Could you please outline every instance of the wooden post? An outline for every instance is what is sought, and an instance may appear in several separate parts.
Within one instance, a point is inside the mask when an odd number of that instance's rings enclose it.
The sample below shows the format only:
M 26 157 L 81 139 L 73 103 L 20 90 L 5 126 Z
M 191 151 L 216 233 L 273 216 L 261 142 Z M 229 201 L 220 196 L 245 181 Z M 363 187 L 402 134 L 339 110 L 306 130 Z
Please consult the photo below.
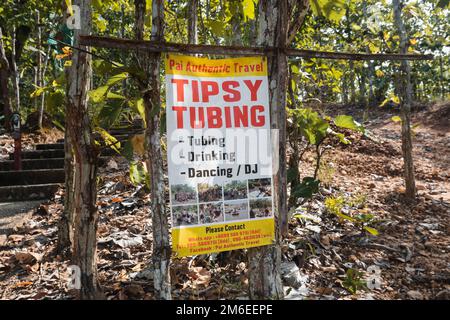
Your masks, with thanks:
M 90 80 L 92 75 L 91 62 L 91 55 L 75 49 L 72 56 L 72 65 L 70 70 L 68 100 L 66 119 L 66 129 L 70 133 L 75 163 L 74 186 L 73 210 L 74 222 L 73 261 L 80 269 L 80 277 L 81 287 L 79 293 L 80 299 L 99 299 L 103 297 L 97 278 L 97 259 L 96 255 L 98 214 L 96 202 L 97 194 L 97 162 L 99 150 L 96 146 L 92 133 L 88 109 L 88 98 L 87 94 L 90 87 Z M 74 29 L 74 41 L 77 46 L 79 34 L 90 34 L 92 27 L 91 0 L 74 0 L 72 4 L 80 6 L 81 30 Z
M 272 57 L 268 58 L 269 88 L 269 94 L 271 125 L 272 130 L 278 130 L 278 142 L 272 153 L 278 153 L 278 162 L 273 173 L 273 192 L 275 227 L 275 243 L 271 245 L 249 249 L 249 294 L 251 299 L 282 299 L 284 295 L 280 272 L 281 256 L 281 235 L 287 223 L 286 178 L 286 113 L 285 109 L 287 76 L 287 58 L 284 51 L 280 50 Z M 287 0 L 260 0 L 258 10 L 258 45 L 265 46 L 276 46 L 281 49 L 285 47 L 287 38 Z
M 151 204 L 153 235 L 153 252 L 152 257 L 154 272 L 154 285 L 156 298 L 160 299 L 171 300 L 171 293 L 170 272 L 169 268 L 171 253 L 168 218 L 165 190 L 164 175 L 163 171 L 164 165 L 161 145 L 160 128 L 161 92 L 160 91 L 160 52 L 150 53 L 138 49 L 139 64 L 145 70 L 148 77 L 146 83 L 140 83 L 140 89 L 143 94 L 143 98 L 147 126 L 146 131 L 146 162 L 148 171 L 151 178 Z M 164 0 L 154 0 L 152 3 L 152 28 L 151 39 L 154 41 L 163 41 L 164 29 Z M 136 24 L 135 35 L 138 40 L 142 40 L 144 32 L 143 23 L 143 18 L 145 14 L 145 0 L 135 0 L 135 6 Z
M 404 163 L 404 173 L 406 192 L 405 192 L 407 199 L 412 200 L 415 198 L 416 192 L 412 151 L 412 142 L 410 122 L 411 122 L 411 113 L 412 95 L 411 76 L 410 67 L 408 61 L 401 61 L 401 75 L 397 82 L 401 100 L 402 136 L 402 148 Z M 408 39 L 404 25 L 401 16 L 401 5 L 399 0 L 393 0 L 394 20 L 400 39 L 400 49 L 401 53 L 406 53 L 408 48 Z

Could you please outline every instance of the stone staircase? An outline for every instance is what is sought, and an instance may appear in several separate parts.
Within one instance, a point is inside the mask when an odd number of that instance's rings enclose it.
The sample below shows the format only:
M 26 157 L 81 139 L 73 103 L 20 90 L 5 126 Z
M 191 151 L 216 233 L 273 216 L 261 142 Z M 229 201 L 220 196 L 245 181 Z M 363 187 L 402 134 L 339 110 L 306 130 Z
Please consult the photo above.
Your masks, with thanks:
M 22 170 L 18 171 L 14 171 L 14 155 L 9 153 L 9 160 L 0 161 L 0 202 L 28 201 L 37 200 L 51 199 L 65 179 L 64 168 L 64 138 L 56 142 L 58 143 L 40 144 L 35 145 L 35 150 L 25 151 L 22 152 Z M 109 133 L 122 142 L 128 140 L 132 135 L 142 133 L 142 122 L 140 125 L 126 126 L 122 126 L 110 130 Z M 99 160 L 99 166 L 106 164 L 108 157 L 115 155 L 115 151 L 109 148 L 106 148 L 102 150 Z

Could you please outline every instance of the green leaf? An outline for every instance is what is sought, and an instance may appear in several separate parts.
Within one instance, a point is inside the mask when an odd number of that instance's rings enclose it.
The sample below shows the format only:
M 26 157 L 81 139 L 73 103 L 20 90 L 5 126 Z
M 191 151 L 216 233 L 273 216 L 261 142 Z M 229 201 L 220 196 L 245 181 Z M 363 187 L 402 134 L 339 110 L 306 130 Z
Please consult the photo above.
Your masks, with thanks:
M 363 132 L 364 130 L 361 124 L 360 124 L 354 120 L 352 116 L 346 115 L 339 115 L 335 117 L 333 121 L 336 126 L 342 128 L 344 128 L 352 130 L 359 131 Z
M 352 222 L 356 222 L 356 219 L 353 218 L 347 215 L 342 213 L 342 212 L 339 211 L 334 213 L 341 218 Z
M 134 103 L 134 107 L 137 112 L 143 120 L 144 122 L 144 126 L 146 123 L 145 112 L 145 108 L 142 97 L 141 99 L 137 99 Z
M 242 4 L 243 10 L 244 19 L 247 21 L 249 18 L 250 20 L 255 18 L 255 5 L 253 0 L 243 0 Z
M 339 138 L 340 142 L 344 144 L 351 144 L 351 141 L 347 139 L 343 133 L 339 133 L 334 131 L 335 130 L 329 129 L 328 132 L 333 135 Z
M 99 123 L 102 128 L 110 128 L 118 119 L 119 118 L 123 108 L 123 104 L 122 101 L 112 100 L 107 103 L 107 104 L 103 106 L 99 113 L 98 118 Z
M 292 182 L 297 178 L 298 170 L 295 169 L 297 168 L 291 167 L 287 170 L 287 183 L 291 183 Z
M 108 79 L 106 84 L 107 86 L 111 86 L 117 83 L 118 82 L 122 81 L 128 78 L 128 72 L 121 72 L 123 73 L 116 74 L 111 77 Z
M 105 130 L 97 126 L 96 131 L 98 131 L 104 140 L 106 144 L 112 148 L 115 151 L 120 154 L 120 143 L 115 137 L 111 135 Z
M 41 95 L 45 90 L 47 88 L 43 87 L 37 87 L 35 91 L 34 91 L 30 94 L 30 98 L 35 98 L 41 96 Z
M 66 5 L 68 9 L 70 15 L 72 16 L 74 14 L 72 6 L 72 1 L 70 0 L 65 0 Z
M 125 100 L 126 98 L 125 96 L 112 92 L 108 91 L 106 95 L 107 100 L 108 99 Z
M 294 122 L 298 127 L 302 135 L 307 139 L 309 143 L 315 145 L 319 145 L 323 140 L 326 137 L 329 126 L 328 122 L 321 118 L 318 113 L 309 108 L 295 109 L 293 113 L 293 118 Z
M 133 154 L 134 156 L 133 150 L 133 146 L 131 141 L 129 138 L 123 145 L 121 149 L 121 155 L 131 162 L 133 159 Z
M 402 120 L 400 116 L 392 116 L 391 119 L 393 122 L 401 122 Z
M 92 102 L 98 103 L 104 101 L 106 98 L 106 94 L 109 89 L 109 86 L 102 86 L 88 92 L 89 97 L 94 101 Z
M 307 177 L 303 178 L 302 183 L 297 186 L 293 191 L 293 196 L 297 198 L 310 198 L 314 195 L 313 194 L 317 193 L 319 189 L 319 185 L 320 181 L 316 180 L 312 177 Z
M 378 230 L 375 229 L 371 227 L 365 226 L 363 227 L 364 229 L 365 230 L 371 234 L 375 236 L 379 235 L 379 234 Z
M 65 100 L 65 92 L 62 90 L 57 90 L 46 96 L 45 104 L 46 103 L 46 108 L 50 109 L 51 113 L 56 112 L 56 110 L 64 106 Z
M 131 182 L 135 185 L 144 184 L 149 188 L 149 177 L 145 167 L 142 163 L 143 162 L 132 162 L 130 165 L 130 178 Z

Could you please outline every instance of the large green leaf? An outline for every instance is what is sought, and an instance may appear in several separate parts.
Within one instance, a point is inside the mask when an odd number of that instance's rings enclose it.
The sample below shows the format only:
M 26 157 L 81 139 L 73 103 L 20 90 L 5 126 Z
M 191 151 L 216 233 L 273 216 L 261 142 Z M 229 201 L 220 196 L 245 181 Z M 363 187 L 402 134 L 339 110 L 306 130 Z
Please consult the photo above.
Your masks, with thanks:
M 321 117 L 318 113 L 309 108 L 305 108 L 303 109 L 298 109 L 294 111 L 293 116 L 294 120 L 297 125 L 299 129 L 301 134 L 307 139 L 309 143 L 315 145 L 319 145 L 323 140 L 326 137 L 329 126 L 328 122 Z
M 102 86 L 88 92 L 89 97 L 91 98 L 93 102 L 98 103 L 104 101 L 106 98 L 106 93 L 108 92 L 109 88 L 109 86 Z
M 334 124 L 338 127 L 362 132 L 364 131 L 362 125 L 355 121 L 352 116 L 346 115 L 337 115 L 333 120 Z
M 96 131 L 99 132 L 102 137 L 107 145 L 112 148 L 112 149 L 118 153 L 121 153 L 119 152 L 120 148 L 120 143 L 115 137 L 110 134 L 105 130 L 102 128 L 98 127 L 97 126 Z
M 130 163 L 130 178 L 131 182 L 135 185 L 141 184 L 145 184 L 149 189 L 149 177 L 145 167 L 142 163 L 143 162 L 134 162 Z
M 101 127 L 104 128 L 110 128 L 117 120 L 120 116 L 121 112 L 123 108 L 123 102 L 119 100 L 110 100 L 109 102 L 102 107 L 98 116 L 98 121 Z
M 292 192 L 293 196 L 297 198 L 311 198 L 314 194 L 318 192 L 320 180 L 316 180 L 312 177 L 307 177 L 303 178 L 302 183 L 297 186 Z

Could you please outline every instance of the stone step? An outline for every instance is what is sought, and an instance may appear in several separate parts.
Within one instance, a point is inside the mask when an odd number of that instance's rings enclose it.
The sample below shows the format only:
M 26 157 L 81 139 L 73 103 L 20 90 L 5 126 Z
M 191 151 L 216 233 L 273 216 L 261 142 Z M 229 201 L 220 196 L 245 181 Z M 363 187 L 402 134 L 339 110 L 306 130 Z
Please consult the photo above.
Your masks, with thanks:
M 130 135 L 139 134 L 144 132 L 144 129 L 140 128 L 134 128 L 130 130 L 130 128 L 115 128 L 117 129 L 112 129 L 108 131 L 110 135 L 114 136 L 115 137 L 121 135 Z
M 50 149 L 48 150 L 41 150 L 23 151 L 22 154 L 22 159 L 37 159 L 58 158 L 64 158 L 64 149 Z M 117 153 L 113 150 L 109 148 L 105 149 L 101 152 L 101 156 L 110 156 L 117 155 Z M 15 154 L 11 153 L 9 155 L 9 159 L 12 160 L 14 159 L 14 155 Z
M 22 170 L 45 169 L 49 169 L 64 168 L 64 158 L 49 158 L 47 159 L 22 159 Z M 0 162 L 0 171 L 9 171 L 14 170 L 14 160 L 4 161 Z
M 41 150 L 23 151 L 21 155 L 22 159 L 36 159 L 57 158 L 64 158 L 64 150 L 62 149 L 51 149 L 47 150 Z M 14 159 L 14 154 L 10 153 L 9 157 L 10 161 Z
M 37 144 L 35 148 L 37 150 L 41 150 L 58 149 L 64 149 L 64 143 L 53 143 L 49 144 Z
M 118 140 L 122 142 L 126 142 L 131 137 L 136 134 L 134 133 L 130 133 L 132 134 L 122 134 L 113 136 Z M 64 144 L 64 139 L 58 139 L 57 142 L 58 143 Z
M 54 183 L 49 183 L 47 184 L 21 185 L 7 186 L 0 186 L 0 202 L 18 201 L 37 200 L 50 199 L 54 197 L 54 195 L 60 186 L 60 184 Z
M 65 179 L 64 169 L 42 169 L 38 170 L 33 170 L 11 171 L 0 171 L 0 186 L 30 185 L 41 184 L 46 184 L 63 183 Z
M 64 168 L 64 158 L 48 158 L 46 159 L 22 159 L 22 170 L 48 169 L 60 169 Z M 0 171 L 10 171 L 14 170 L 14 160 L 9 160 L 5 161 L 0 161 Z M 99 157 L 99 166 L 103 166 L 107 163 L 108 157 Z

